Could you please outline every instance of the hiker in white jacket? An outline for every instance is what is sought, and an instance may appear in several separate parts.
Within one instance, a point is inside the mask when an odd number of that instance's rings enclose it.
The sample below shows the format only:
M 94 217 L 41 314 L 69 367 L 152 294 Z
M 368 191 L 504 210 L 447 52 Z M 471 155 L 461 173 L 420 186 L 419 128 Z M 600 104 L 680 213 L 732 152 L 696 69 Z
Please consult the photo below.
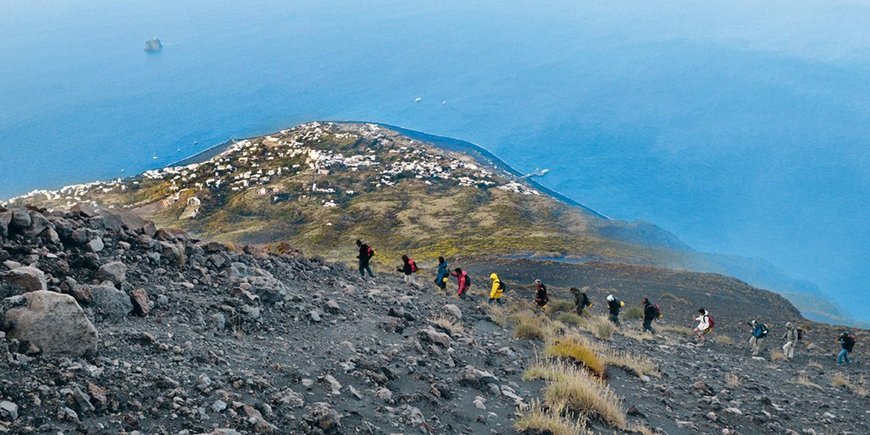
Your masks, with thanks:
M 699 323 L 694 329 L 695 334 L 696 334 L 700 341 L 704 341 L 707 334 L 712 331 L 712 326 L 711 318 L 708 313 L 704 308 L 698 309 L 699 316 L 693 319 Z
M 794 356 L 794 349 L 799 337 L 797 329 L 791 322 L 786 322 L 786 331 L 783 337 L 786 341 L 786 342 L 782 347 L 784 355 L 791 360 Z

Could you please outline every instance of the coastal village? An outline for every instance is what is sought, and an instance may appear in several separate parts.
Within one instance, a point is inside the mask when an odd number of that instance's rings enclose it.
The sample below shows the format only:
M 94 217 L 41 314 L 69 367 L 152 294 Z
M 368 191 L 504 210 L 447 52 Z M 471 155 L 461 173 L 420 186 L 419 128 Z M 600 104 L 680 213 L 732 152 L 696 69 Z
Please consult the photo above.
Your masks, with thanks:
M 292 200 L 308 200 L 314 198 L 327 208 L 338 206 L 341 201 L 364 191 L 371 191 L 395 185 L 403 179 L 417 179 L 428 185 L 440 184 L 499 189 L 523 195 L 541 195 L 521 179 L 497 168 L 484 166 L 465 155 L 444 150 L 408 138 L 374 124 L 350 124 L 313 122 L 261 137 L 232 142 L 218 155 L 202 162 L 150 170 L 137 177 L 67 186 L 55 191 L 39 190 L 11 200 L 11 204 L 24 204 L 35 202 L 54 208 L 67 209 L 78 203 L 95 201 L 110 207 L 137 208 L 159 199 L 165 208 L 184 199 L 186 207 L 181 216 L 185 218 L 195 217 L 203 202 L 200 196 L 215 197 L 255 192 L 257 196 L 269 196 L 271 204 Z M 121 197 L 140 199 L 134 202 L 116 200 Z M 300 176 L 308 177 L 305 181 L 292 183 Z M 351 177 L 337 176 L 348 172 Z

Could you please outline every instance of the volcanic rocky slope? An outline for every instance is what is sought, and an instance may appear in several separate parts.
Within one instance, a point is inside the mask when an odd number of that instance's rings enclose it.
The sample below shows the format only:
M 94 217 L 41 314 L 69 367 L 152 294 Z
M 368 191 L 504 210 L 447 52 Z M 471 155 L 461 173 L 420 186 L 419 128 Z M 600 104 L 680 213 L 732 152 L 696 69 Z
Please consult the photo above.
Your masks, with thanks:
M 461 301 L 388 275 L 365 281 L 344 266 L 302 257 L 299 253 L 271 254 L 252 248 L 230 249 L 218 243 L 195 240 L 180 232 L 161 229 L 130 214 L 75 207 L 69 213 L 30 209 L 0 209 L 0 316 L 0 432 L 26 433 L 512 433 L 515 420 L 542 393 L 543 383 L 521 379 L 525 369 L 536 362 L 553 334 L 576 334 L 603 351 L 627 351 L 656 365 L 660 375 L 647 376 L 613 365 L 605 371 L 610 385 L 622 398 L 621 409 L 628 414 L 626 425 L 614 427 L 581 408 L 574 410 L 594 431 L 631 430 L 664 433 L 794 433 L 866 433 L 868 405 L 862 364 L 841 372 L 833 367 L 831 337 L 813 336 L 813 345 L 800 347 L 797 360 L 785 362 L 751 358 L 738 346 L 721 342 L 699 345 L 674 326 L 653 340 L 631 332 L 639 326 L 629 321 L 624 332 L 607 337 L 560 322 L 564 289 L 552 287 L 552 310 L 545 315 L 527 310 L 528 289 L 518 286 L 507 292 L 507 308 L 489 309 L 478 291 Z M 549 333 L 531 340 L 514 339 L 515 322 L 503 320 L 506 311 L 537 320 Z M 750 289 L 742 296 L 760 303 L 780 303 Z M 840 373 L 851 383 L 834 387 L 832 375 Z M 687 293 L 687 312 L 698 303 Z

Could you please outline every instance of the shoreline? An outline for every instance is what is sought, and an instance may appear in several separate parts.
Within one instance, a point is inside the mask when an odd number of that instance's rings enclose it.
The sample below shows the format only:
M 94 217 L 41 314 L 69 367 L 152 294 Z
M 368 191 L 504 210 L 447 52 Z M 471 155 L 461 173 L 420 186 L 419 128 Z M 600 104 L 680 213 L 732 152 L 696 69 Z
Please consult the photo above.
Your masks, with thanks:
M 381 122 L 359 121 L 336 121 L 309 121 L 314 122 L 345 124 L 372 124 L 398 133 L 409 138 L 434 145 L 448 150 L 466 153 L 478 160 L 482 160 L 497 168 L 517 177 L 523 177 L 530 186 L 555 199 L 571 206 L 579 208 L 602 219 L 613 220 L 610 217 L 559 192 L 544 186 L 532 177 L 528 177 L 494 154 L 483 147 L 474 143 L 460 139 L 427 133 Z M 224 152 L 236 139 L 232 138 L 224 142 L 212 146 L 200 152 L 178 161 L 169 164 L 164 167 L 185 166 L 204 162 Z M 237 139 L 244 140 L 265 136 L 279 131 Z M 308 123 L 304 122 L 288 128 Z

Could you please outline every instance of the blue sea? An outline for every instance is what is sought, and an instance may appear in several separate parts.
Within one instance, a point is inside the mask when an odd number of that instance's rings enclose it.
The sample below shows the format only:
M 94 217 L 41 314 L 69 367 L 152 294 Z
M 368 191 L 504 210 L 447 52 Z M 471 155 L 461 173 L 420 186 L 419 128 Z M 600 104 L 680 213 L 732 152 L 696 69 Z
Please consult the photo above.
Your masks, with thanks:
M 697 249 L 765 258 L 791 274 L 814 282 L 857 317 L 870 321 L 870 258 L 870 4 L 850 1 L 659 1 L 384 1 L 210 1 L 0 0 L 0 198 L 71 183 L 131 175 L 174 162 L 230 138 L 262 134 L 310 120 L 371 120 L 475 142 L 521 170 L 551 169 L 540 182 L 607 215 L 622 219 L 648 219 L 675 233 Z M 166 44 L 159 54 L 144 53 L 144 41 L 156 35 Z

